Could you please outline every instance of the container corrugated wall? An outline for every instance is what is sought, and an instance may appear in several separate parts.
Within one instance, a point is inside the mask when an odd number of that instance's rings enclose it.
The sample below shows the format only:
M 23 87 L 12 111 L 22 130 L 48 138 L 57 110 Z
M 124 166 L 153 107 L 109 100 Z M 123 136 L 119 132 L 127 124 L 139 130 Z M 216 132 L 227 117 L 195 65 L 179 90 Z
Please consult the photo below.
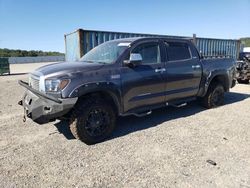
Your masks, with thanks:
M 199 51 L 202 52 L 203 56 L 206 57 L 216 57 L 225 56 L 232 57 L 236 59 L 238 56 L 240 48 L 240 41 L 236 40 L 215 39 L 198 38 L 196 40 L 196 45 Z
M 147 34 L 133 33 L 111 32 L 107 31 L 103 31 L 85 30 L 80 29 L 72 33 L 65 35 L 65 55 L 66 61 L 76 61 L 91 49 L 104 42 L 115 39 L 135 37 L 157 37 L 155 36 L 170 38 L 187 38 L 189 37 L 180 36 L 158 35 Z M 205 38 L 195 38 L 193 41 L 195 42 L 198 49 L 203 55 L 206 58 L 222 56 L 228 56 L 237 59 L 240 47 L 240 40 L 213 39 Z
M 65 60 L 68 61 L 74 61 L 78 60 L 81 56 L 82 53 L 79 51 L 81 50 L 80 45 L 80 32 L 78 31 L 71 33 L 67 35 L 65 35 Z
M 7 74 L 5 73 L 10 74 L 9 63 L 9 58 L 6 58 L 0 57 L 0 75 Z

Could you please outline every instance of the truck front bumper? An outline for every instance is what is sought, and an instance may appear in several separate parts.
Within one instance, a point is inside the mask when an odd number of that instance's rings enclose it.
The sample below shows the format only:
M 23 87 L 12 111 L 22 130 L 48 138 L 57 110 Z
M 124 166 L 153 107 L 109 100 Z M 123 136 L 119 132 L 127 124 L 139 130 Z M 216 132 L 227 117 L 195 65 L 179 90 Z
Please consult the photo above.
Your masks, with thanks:
M 68 113 L 73 107 L 77 101 L 78 98 L 57 99 L 51 96 L 45 94 L 30 87 L 26 82 L 20 81 L 19 80 L 19 84 L 27 89 L 24 94 L 22 99 L 18 104 L 22 105 L 24 109 L 24 116 L 30 118 L 34 121 L 39 124 L 43 124 L 57 119 Z

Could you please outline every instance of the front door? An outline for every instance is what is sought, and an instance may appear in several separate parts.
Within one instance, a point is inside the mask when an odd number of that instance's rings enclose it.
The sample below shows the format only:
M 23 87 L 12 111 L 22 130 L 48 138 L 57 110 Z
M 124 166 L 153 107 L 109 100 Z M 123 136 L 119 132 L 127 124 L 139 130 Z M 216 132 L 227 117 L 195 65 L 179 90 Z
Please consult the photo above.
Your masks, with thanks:
M 165 83 L 162 75 L 164 71 L 166 71 L 164 63 L 162 62 L 161 51 L 161 47 L 158 40 L 151 41 L 139 43 L 136 47 L 132 48 L 130 53 L 137 53 L 141 54 L 142 58 L 142 63 L 136 67 L 132 67 L 124 66 L 121 68 L 122 80 L 122 90 L 124 103 L 124 112 L 138 108 L 150 105 L 164 103 L 165 98 L 164 94 L 165 88 Z

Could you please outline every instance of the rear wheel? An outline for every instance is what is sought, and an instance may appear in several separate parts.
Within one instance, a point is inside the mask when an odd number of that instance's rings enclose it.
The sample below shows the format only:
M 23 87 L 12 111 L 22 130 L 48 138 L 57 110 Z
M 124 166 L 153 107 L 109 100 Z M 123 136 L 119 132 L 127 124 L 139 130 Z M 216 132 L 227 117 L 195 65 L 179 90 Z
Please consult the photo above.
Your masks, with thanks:
M 220 84 L 211 84 L 205 96 L 201 98 L 201 102 L 204 107 L 208 108 L 212 108 L 220 106 L 224 104 L 224 94 L 225 92 L 224 87 Z
M 98 98 L 98 99 L 90 97 L 78 103 L 73 112 L 72 115 L 70 122 L 70 129 L 72 133 L 75 137 L 76 138 L 86 143 L 87 144 L 94 144 L 102 141 L 109 136 L 110 136 L 115 127 L 116 121 L 116 115 L 114 110 L 111 105 L 110 105 L 103 100 Z

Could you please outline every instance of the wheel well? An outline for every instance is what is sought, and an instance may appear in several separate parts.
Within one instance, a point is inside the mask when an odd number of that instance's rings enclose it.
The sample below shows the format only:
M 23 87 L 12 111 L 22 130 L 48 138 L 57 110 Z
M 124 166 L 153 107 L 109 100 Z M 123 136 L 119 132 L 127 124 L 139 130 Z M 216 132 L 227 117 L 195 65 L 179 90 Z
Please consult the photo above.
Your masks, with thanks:
M 120 109 L 119 107 L 119 103 L 112 94 L 106 91 L 95 91 L 97 92 L 93 92 L 85 94 L 79 97 L 77 103 L 78 103 L 85 99 L 89 97 L 101 99 L 105 100 L 109 104 L 113 107 L 116 113 L 118 114 Z
M 222 75 L 217 75 L 219 76 L 216 76 L 211 80 L 210 85 L 218 83 L 220 83 L 223 87 L 225 91 L 228 91 L 229 89 L 228 84 L 229 86 L 228 82 L 228 78 L 227 80 L 226 76 Z

